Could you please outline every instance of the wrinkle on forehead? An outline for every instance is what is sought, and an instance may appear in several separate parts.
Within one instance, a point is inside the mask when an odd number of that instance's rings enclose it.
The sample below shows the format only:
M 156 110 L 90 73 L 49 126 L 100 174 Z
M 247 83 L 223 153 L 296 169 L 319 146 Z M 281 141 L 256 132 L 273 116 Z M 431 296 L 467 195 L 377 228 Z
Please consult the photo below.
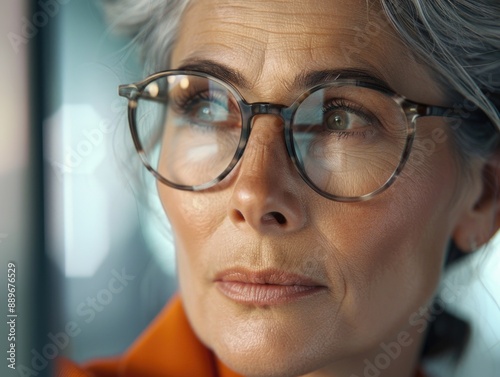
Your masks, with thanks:
M 280 1 L 276 0 L 260 1 L 216 0 L 192 1 L 186 12 L 199 7 L 197 22 L 201 24 L 205 23 L 214 26 L 213 22 L 217 22 L 217 26 L 223 29 L 231 30 L 235 27 L 240 30 L 241 35 L 260 42 L 264 33 L 268 37 L 272 47 L 275 43 L 282 49 L 294 48 L 294 43 L 288 44 L 281 37 L 285 35 L 302 39 L 306 37 L 319 41 L 323 38 L 328 38 L 338 32 L 339 26 L 352 29 L 373 19 L 375 12 L 381 10 L 380 6 L 375 7 L 364 0 L 339 0 L 335 1 L 311 0 L 300 2 Z M 260 28 L 258 24 L 266 26 Z M 372 2 L 373 5 L 379 2 Z
M 250 101 L 266 101 L 286 103 L 291 97 L 295 98 L 297 88 L 293 88 L 293 77 L 305 67 L 314 70 L 348 67 L 372 69 L 400 93 L 416 101 L 434 104 L 442 104 L 442 93 L 425 68 L 416 63 L 409 49 L 402 44 L 386 20 L 378 3 L 361 0 L 313 0 L 301 2 L 277 1 L 198 0 L 191 3 L 186 11 L 173 57 L 174 66 L 187 57 L 203 59 L 216 59 L 233 68 L 240 70 L 248 81 L 252 83 L 251 94 L 259 93 L 259 98 L 245 98 Z

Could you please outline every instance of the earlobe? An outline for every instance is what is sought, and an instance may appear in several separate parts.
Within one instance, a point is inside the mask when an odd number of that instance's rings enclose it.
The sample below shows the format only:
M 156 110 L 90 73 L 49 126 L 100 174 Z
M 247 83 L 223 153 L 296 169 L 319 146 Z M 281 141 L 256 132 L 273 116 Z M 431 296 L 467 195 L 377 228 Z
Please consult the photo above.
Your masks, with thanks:
M 496 154 L 483 164 L 481 176 L 477 177 L 478 183 L 478 187 L 474 189 L 463 210 L 460 218 L 456 225 L 453 238 L 457 246 L 464 252 L 472 252 L 490 240 L 500 227 L 500 155 Z

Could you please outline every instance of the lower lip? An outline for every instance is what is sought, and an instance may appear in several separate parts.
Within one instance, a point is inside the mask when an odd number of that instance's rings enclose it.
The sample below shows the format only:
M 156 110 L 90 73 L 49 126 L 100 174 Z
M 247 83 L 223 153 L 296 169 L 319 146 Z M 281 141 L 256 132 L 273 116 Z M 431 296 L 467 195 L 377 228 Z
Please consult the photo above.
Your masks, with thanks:
M 326 291 L 326 287 L 322 286 L 288 285 L 258 284 L 228 281 L 219 281 L 215 283 L 221 293 L 230 299 L 239 303 L 250 304 L 258 306 L 278 305 L 292 302 L 301 299 L 313 296 Z

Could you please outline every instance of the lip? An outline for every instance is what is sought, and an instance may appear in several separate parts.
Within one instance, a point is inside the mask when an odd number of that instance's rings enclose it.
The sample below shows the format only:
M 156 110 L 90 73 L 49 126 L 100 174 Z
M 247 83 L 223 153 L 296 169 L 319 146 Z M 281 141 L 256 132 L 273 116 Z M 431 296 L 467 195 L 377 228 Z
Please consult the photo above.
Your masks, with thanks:
M 285 304 L 305 298 L 314 296 L 327 290 L 327 287 L 312 279 L 303 275 L 272 269 L 257 272 L 243 269 L 234 269 L 224 271 L 216 275 L 215 284 L 218 290 L 225 296 L 233 301 L 244 304 L 251 304 L 257 306 L 264 306 Z

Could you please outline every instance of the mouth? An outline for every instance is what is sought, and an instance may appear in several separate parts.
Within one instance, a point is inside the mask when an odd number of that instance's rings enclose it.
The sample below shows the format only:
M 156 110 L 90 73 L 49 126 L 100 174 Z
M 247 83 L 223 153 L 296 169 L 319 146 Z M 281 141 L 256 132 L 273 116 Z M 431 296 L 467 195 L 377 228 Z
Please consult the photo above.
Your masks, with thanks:
M 245 304 L 249 304 L 257 306 L 267 306 L 284 304 L 314 296 L 327 291 L 327 287 L 308 277 L 301 275 L 273 269 L 258 272 L 242 269 L 235 269 L 222 272 L 216 275 L 215 284 L 218 290 L 226 297 L 235 302 Z

